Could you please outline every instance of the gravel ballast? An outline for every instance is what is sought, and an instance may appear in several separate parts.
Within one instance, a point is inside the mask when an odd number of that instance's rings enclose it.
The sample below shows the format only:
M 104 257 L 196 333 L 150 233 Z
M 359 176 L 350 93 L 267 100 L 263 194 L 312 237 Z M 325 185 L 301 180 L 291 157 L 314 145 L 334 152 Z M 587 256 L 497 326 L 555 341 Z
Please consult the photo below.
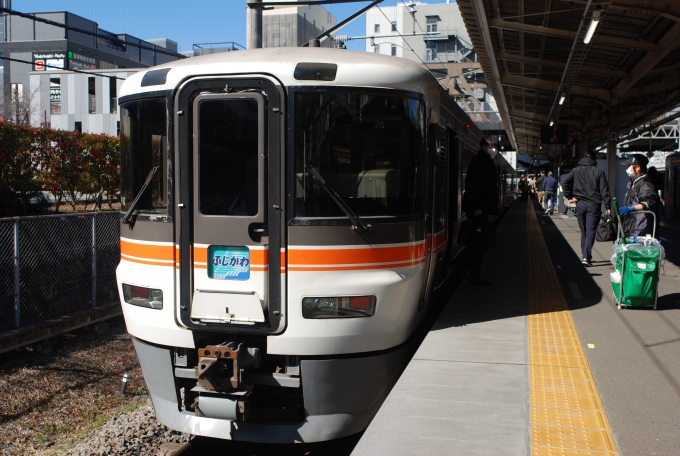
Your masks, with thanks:
M 124 413 L 110 420 L 91 437 L 70 450 L 65 454 L 76 456 L 105 455 L 124 455 L 155 456 L 162 452 L 162 446 L 168 447 L 167 443 L 183 444 L 189 441 L 189 435 L 170 430 L 156 420 L 153 407 L 150 398 L 146 403 L 136 410 Z

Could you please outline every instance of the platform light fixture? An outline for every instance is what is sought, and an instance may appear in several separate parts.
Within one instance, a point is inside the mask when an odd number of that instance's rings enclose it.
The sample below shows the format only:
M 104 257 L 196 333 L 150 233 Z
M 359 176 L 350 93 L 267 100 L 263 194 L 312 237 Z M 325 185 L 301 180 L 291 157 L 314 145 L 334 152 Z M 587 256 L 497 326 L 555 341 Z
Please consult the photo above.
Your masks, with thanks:
M 589 44 L 599 23 L 600 19 L 600 11 L 594 11 L 589 25 L 588 29 L 584 38 L 584 44 Z
M 563 105 L 564 102 L 566 98 L 566 94 L 564 93 L 562 93 L 562 94 L 559 101 L 559 105 Z
M 552 127 L 554 123 L 554 122 L 555 121 L 551 120 L 549 125 Z

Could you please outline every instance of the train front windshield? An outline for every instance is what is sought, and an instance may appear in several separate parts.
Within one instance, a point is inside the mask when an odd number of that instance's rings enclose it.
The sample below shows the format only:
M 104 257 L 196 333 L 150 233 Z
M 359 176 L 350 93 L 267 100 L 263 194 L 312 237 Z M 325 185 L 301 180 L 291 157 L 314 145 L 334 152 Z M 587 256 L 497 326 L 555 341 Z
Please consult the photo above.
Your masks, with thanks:
M 419 190 L 424 157 L 424 134 L 425 124 L 422 105 L 418 100 L 406 97 L 351 93 L 325 92 L 295 93 L 295 165 L 296 193 L 295 218 L 346 218 L 341 209 L 309 171 L 313 167 L 330 186 L 357 215 L 368 217 L 410 217 L 422 212 Z

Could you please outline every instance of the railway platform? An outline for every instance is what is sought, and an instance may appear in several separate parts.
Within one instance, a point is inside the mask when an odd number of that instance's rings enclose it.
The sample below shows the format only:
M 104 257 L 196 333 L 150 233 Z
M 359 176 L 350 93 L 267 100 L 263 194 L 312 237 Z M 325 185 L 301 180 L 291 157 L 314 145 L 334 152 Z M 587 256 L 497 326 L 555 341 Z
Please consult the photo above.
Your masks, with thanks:
M 680 232 L 664 225 L 658 234 L 668 253 L 660 280 L 658 310 L 616 309 L 609 280 L 611 243 L 596 243 L 593 254 L 594 266 L 586 269 L 580 262 L 580 233 L 576 219 L 557 214 L 544 216 L 538 205 L 514 203 L 498 226 L 498 247 L 485 253 L 483 277 L 494 282 L 492 287 L 474 287 L 461 283 L 352 453 L 356 456 L 389 455 L 676 455 L 680 446 L 680 356 Z

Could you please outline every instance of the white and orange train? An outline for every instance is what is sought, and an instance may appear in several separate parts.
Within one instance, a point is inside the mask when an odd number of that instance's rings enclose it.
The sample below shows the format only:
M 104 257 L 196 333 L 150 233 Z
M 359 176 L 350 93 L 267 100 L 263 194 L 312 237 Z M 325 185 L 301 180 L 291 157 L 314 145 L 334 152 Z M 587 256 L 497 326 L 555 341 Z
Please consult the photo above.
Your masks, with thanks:
M 447 264 L 456 251 L 454 234 L 461 218 L 460 206 L 465 170 L 482 134 L 428 70 L 410 61 L 367 53 L 319 48 L 289 48 L 231 52 L 186 59 L 143 71 L 126 80 L 121 91 L 121 257 L 117 278 L 126 323 L 134 343 L 158 419 L 171 428 L 193 434 L 229 439 L 268 442 L 322 441 L 363 431 L 397 378 L 404 346 L 422 319 L 432 293 L 447 277 Z M 515 185 L 515 172 L 498 156 L 499 211 L 510 201 Z

